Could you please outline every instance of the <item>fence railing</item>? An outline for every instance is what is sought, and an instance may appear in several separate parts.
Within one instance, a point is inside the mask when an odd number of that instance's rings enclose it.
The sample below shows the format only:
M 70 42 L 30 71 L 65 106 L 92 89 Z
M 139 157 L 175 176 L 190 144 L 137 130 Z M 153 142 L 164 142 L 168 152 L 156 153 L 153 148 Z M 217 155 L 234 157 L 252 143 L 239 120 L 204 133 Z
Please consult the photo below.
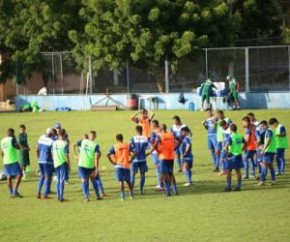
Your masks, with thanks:
M 89 57 L 85 58 L 82 64 L 78 63 L 71 52 L 60 52 L 42 53 L 42 72 L 32 76 L 25 86 L 17 86 L 18 94 L 36 94 L 41 87 L 46 86 L 50 94 L 79 94 L 104 93 L 108 91 L 112 93 L 146 93 L 169 92 L 192 92 L 208 77 L 212 78 L 214 82 L 224 82 L 228 74 L 234 76 L 240 83 L 241 91 L 250 92 L 284 91 L 290 91 L 290 46 L 268 46 L 258 47 L 247 47 L 217 48 L 201 49 L 191 56 L 186 58 L 183 58 L 174 63 L 165 60 L 163 65 L 158 67 L 154 66 L 145 68 L 125 61 L 122 70 L 111 71 L 107 68 L 104 68 L 98 72 L 94 71 L 94 59 Z

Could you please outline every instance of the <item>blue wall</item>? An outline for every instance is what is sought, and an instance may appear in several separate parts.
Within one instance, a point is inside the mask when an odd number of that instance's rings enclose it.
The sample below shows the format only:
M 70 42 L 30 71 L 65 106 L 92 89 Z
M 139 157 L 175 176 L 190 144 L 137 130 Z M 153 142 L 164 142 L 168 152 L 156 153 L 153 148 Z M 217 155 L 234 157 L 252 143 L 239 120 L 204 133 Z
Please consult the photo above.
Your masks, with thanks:
M 59 107 L 69 107 L 73 110 L 90 110 L 92 105 L 98 102 L 99 105 L 115 105 L 112 101 L 105 99 L 106 95 L 92 95 L 87 97 L 78 95 L 65 95 L 43 96 L 36 96 L 32 95 L 26 96 L 20 96 L 16 97 L 16 107 L 17 111 L 25 102 L 30 102 L 36 101 L 41 108 L 45 110 L 54 110 Z M 289 91 L 284 93 L 240 93 L 240 103 L 242 109 L 265 109 L 267 108 L 272 109 L 277 108 L 286 109 L 290 108 L 290 95 Z M 184 93 L 186 103 L 182 104 L 178 102 L 179 93 L 173 93 L 171 94 L 150 94 L 151 98 L 152 96 L 157 97 L 159 109 L 188 109 L 190 104 L 196 108 L 194 109 L 200 109 L 200 99 L 195 93 Z M 115 100 L 123 105 L 127 106 L 128 94 L 117 94 L 110 96 Z M 140 101 L 141 108 L 149 108 L 149 101 L 145 98 L 149 95 L 140 94 L 140 96 L 144 96 L 145 100 Z M 226 109 L 226 105 L 219 98 L 215 106 L 221 109 Z

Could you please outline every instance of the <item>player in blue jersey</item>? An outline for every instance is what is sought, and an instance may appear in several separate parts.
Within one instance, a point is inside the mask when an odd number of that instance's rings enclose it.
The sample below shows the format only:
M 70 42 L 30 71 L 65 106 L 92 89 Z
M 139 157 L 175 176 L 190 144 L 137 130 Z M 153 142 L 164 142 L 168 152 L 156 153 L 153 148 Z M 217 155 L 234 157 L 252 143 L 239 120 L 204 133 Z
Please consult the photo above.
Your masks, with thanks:
M 51 128 L 46 129 L 46 134 L 43 135 L 39 138 L 37 148 L 37 155 L 38 159 L 40 176 L 38 184 L 37 197 L 37 198 L 41 199 L 41 191 L 44 184 L 44 194 L 42 198 L 47 199 L 50 192 L 51 183 L 52 177 L 54 171 L 52 154 L 51 152 L 53 140 L 52 138 L 53 132 Z
M 186 182 L 184 185 L 186 187 L 191 185 L 192 183 L 192 171 L 191 171 L 193 164 L 192 144 L 191 137 L 191 132 L 189 128 L 188 127 L 185 127 L 181 128 L 181 137 L 182 142 L 180 147 L 182 158 L 182 162 L 184 174 L 185 174 Z
M 157 181 L 157 185 L 156 187 L 157 191 L 164 191 L 164 185 L 162 181 L 161 182 L 160 169 L 160 161 L 158 158 L 158 154 L 156 150 L 153 150 L 151 154 L 151 158 L 155 166 L 155 170 Z M 156 143 L 158 136 L 160 133 L 159 121 L 157 120 L 153 120 L 151 123 L 151 127 L 152 131 L 151 135 L 150 142 L 152 149 L 156 144 Z
M 229 141 L 229 140 L 231 133 L 230 129 L 230 125 L 226 120 L 222 120 L 219 122 L 219 126 L 222 128 L 223 132 L 223 140 L 221 145 L 222 147 L 220 155 L 220 162 L 223 168 L 224 173 L 225 172 L 225 168 L 227 160 L 227 156 L 226 147 Z
M 182 123 L 182 122 L 179 116 L 175 115 L 173 118 L 173 124 L 170 130 L 173 134 L 176 139 L 180 139 L 181 135 L 181 130 L 183 127 L 187 127 L 187 125 Z M 178 147 L 175 151 L 176 158 L 179 170 L 179 172 L 182 172 L 182 165 L 181 152 L 179 148 Z
M 208 108 L 205 110 L 208 116 L 208 118 L 202 122 L 203 125 L 207 131 L 207 142 L 208 148 L 211 152 L 211 154 L 214 166 L 213 172 L 218 172 L 219 170 L 219 162 L 218 151 L 217 132 L 217 123 L 216 125 L 217 120 L 211 108 Z
M 221 157 L 223 139 L 224 135 L 224 131 L 222 127 L 221 128 L 220 123 L 223 119 L 227 124 L 229 127 L 231 123 L 232 125 L 232 121 L 230 118 L 226 117 L 223 111 L 221 110 L 217 110 L 216 115 L 216 119 L 217 119 L 216 123 L 217 135 L 217 145 L 216 154 L 218 158 L 221 168 L 221 172 L 218 174 L 223 175 L 225 175 L 224 167 L 224 163 L 222 161 L 220 155 Z
M 148 170 L 146 159 L 146 150 L 150 149 L 150 144 L 147 137 L 143 135 L 142 134 L 143 130 L 142 126 L 136 126 L 135 131 L 136 129 L 136 137 L 135 135 L 132 139 L 131 137 L 130 143 L 131 149 L 135 151 L 136 155 L 131 165 L 131 183 L 134 188 L 135 182 L 135 177 L 138 172 L 138 169 L 140 172 L 140 181 L 139 194 L 142 195 L 143 193 L 145 182 L 145 174 Z
M 255 123 L 259 125 L 256 126 L 256 134 L 255 132 L 256 139 L 256 143 L 257 147 L 256 152 L 256 162 L 258 169 L 258 173 L 257 180 L 260 180 L 262 170 L 261 169 L 261 162 L 263 161 L 263 157 L 262 152 L 261 154 L 264 145 L 265 135 L 265 130 L 262 128 L 260 123 Z M 261 123 L 267 123 L 264 119 Z

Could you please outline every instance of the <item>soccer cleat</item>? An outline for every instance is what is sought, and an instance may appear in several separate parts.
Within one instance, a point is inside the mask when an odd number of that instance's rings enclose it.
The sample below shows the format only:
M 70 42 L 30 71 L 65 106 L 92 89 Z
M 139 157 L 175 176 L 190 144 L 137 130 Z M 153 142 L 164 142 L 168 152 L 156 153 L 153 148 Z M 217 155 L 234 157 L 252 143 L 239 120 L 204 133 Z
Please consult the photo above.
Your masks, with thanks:
M 104 199 L 100 196 L 98 196 L 97 195 L 96 200 L 100 201 L 98 200 L 102 200 Z
M 275 172 L 275 175 L 280 176 L 278 175 L 282 175 L 283 174 L 279 172 Z
M 250 175 L 249 178 L 251 179 L 255 179 L 256 178 L 255 175 Z
M 157 187 L 156 185 L 156 191 L 163 192 L 165 189 L 162 187 L 158 185 Z
M 12 193 L 12 197 L 14 198 L 18 197 L 16 198 L 23 198 L 23 196 L 17 192 L 13 192 L 15 193 Z
M 41 195 L 39 194 L 37 194 L 36 197 L 37 199 L 41 199 Z
M 222 171 L 217 175 L 222 176 L 226 174 L 224 171 Z
M 85 198 L 84 201 L 85 202 L 89 202 L 89 198 Z
M 188 182 L 186 183 L 182 186 L 186 187 L 190 186 L 192 183 L 193 182 Z
M 241 178 L 245 179 L 249 179 L 249 176 L 243 175 L 243 177 Z
M 276 183 L 276 181 L 271 181 L 271 185 L 275 185 Z
M 265 186 L 265 182 L 263 181 L 261 181 L 256 185 L 261 186 Z
M 65 185 L 68 185 L 69 183 L 69 181 L 67 179 L 65 182 Z
M 51 198 L 47 195 L 45 195 L 44 194 L 43 199 L 48 200 L 46 199 L 50 199 Z
M 213 168 L 213 172 L 219 172 L 219 168 L 215 168 L 214 170 Z
M 241 191 L 241 188 L 239 187 L 237 187 L 233 190 L 236 191 Z
M 101 196 L 103 198 L 109 196 L 105 193 L 101 193 L 100 197 Z
M 233 190 L 231 188 L 227 187 L 223 190 L 226 192 L 231 192 Z
M 140 190 L 139 193 L 139 195 L 143 195 L 144 194 L 143 190 Z

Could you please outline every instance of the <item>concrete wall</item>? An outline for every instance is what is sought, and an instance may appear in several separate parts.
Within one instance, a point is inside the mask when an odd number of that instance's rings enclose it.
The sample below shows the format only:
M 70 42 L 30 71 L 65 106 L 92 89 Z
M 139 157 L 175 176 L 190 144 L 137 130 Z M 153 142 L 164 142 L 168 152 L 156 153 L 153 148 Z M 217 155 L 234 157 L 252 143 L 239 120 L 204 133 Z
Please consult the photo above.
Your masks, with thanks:
M 74 110 L 90 110 L 92 105 L 96 104 L 99 105 L 116 105 L 113 100 L 107 99 L 105 95 L 92 95 L 87 97 L 80 95 L 66 95 L 44 96 L 38 96 L 31 95 L 27 96 L 20 96 L 16 97 L 16 107 L 17 111 L 25 102 L 30 102 L 37 101 L 41 108 L 47 110 L 54 110 L 59 107 L 69 107 Z M 290 95 L 289 91 L 284 93 L 241 93 L 240 96 L 241 109 L 272 109 L 277 108 L 286 109 L 290 108 Z M 145 98 L 140 100 L 140 108 L 150 108 L 148 98 L 156 97 L 158 101 L 158 108 L 163 110 L 166 109 L 170 110 L 175 109 L 188 109 L 191 105 L 195 110 L 200 109 L 200 99 L 195 93 L 184 93 L 186 103 L 182 104 L 178 102 L 179 93 L 174 93 L 170 94 L 151 94 L 146 95 L 140 94 L 139 96 Z M 123 105 L 127 107 L 128 94 L 117 94 L 110 97 L 119 103 L 122 109 Z M 222 103 L 222 98 L 217 98 L 217 100 L 213 99 L 213 106 L 218 109 L 227 109 L 226 104 Z M 154 106 L 152 103 L 151 110 Z

